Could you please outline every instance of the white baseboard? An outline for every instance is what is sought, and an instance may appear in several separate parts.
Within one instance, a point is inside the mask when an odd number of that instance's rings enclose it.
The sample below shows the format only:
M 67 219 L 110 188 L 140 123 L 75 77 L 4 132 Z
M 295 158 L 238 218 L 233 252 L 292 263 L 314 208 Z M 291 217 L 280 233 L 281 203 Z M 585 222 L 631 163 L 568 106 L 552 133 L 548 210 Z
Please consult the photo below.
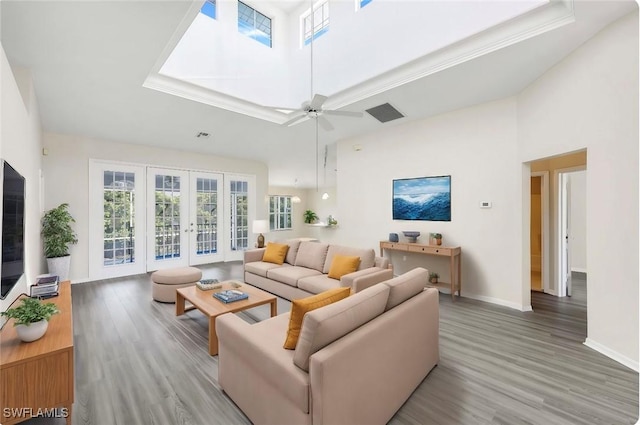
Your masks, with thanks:
M 584 343 L 584 345 L 600 353 L 633 370 L 639 373 L 639 365 L 638 361 L 635 361 L 589 338 L 587 338 Z
M 557 296 L 557 291 L 555 290 L 549 289 L 543 292 L 549 294 L 551 295 L 556 296 Z
M 587 273 L 587 269 L 574 267 L 571 267 L 571 271 L 574 272 Z
M 532 311 L 531 305 L 525 306 L 521 304 L 515 303 L 501 299 L 474 294 L 471 294 L 466 291 L 463 297 L 477 300 L 511 308 L 516 310 L 525 312 L 528 311 Z

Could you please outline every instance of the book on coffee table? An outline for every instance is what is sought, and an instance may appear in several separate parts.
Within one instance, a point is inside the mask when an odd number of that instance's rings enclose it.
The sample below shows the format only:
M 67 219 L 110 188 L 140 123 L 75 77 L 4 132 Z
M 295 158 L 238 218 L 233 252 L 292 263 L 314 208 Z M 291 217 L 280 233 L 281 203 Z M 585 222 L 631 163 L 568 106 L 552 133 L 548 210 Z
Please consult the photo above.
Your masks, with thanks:
M 224 303 L 228 303 L 246 299 L 248 298 L 248 294 L 238 290 L 226 290 L 222 291 L 213 293 L 213 297 L 223 302 Z

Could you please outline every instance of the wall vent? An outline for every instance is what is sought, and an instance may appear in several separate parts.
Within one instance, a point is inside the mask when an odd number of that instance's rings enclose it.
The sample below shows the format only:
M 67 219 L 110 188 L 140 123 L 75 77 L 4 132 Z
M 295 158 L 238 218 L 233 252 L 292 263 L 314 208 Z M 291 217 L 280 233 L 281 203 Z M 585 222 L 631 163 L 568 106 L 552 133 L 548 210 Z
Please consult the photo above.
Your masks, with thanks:
M 366 110 L 366 112 L 382 123 L 385 123 L 397 119 L 404 117 L 405 116 L 388 103 L 383 104 Z

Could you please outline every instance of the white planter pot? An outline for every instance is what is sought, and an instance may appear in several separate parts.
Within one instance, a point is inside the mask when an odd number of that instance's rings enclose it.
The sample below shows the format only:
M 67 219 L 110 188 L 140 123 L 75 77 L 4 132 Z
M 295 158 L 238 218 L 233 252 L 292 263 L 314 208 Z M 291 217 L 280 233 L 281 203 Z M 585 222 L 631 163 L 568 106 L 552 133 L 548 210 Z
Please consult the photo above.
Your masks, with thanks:
M 16 325 L 16 329 L 18 336 L 22 341 L 27 342 L 31 342 L 39 339 L 45 334 L 48 327 L 48 320 L 41 320 L 41 321 L 33 323 L 29 325 Z
M 47 261 L 49 274 L 58 276 L 60 282 L 68 280 L 70 265 L 70 256 L 64 256 L 66 257 L 47 258 Z

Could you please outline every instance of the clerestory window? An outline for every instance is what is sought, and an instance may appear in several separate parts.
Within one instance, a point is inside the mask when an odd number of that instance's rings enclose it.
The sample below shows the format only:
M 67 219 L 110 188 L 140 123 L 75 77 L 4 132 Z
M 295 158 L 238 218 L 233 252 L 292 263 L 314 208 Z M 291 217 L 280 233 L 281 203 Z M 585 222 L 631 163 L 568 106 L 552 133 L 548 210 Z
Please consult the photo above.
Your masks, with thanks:
M 329 1 L 326 0 L 315 3 L 313 7 L 313 14 L 310 9 L 301 16 L 302 25 L 301 23 L 302 40 L 304 45 L 308 45 L 311 41 L 313 36 L 314 40 L 329 30 Z
M 269 47 L 272 47 L 272 24 L 271 19 L 247 5 L 239 1 L 238 4 L 238 28 L 239 32 Z

